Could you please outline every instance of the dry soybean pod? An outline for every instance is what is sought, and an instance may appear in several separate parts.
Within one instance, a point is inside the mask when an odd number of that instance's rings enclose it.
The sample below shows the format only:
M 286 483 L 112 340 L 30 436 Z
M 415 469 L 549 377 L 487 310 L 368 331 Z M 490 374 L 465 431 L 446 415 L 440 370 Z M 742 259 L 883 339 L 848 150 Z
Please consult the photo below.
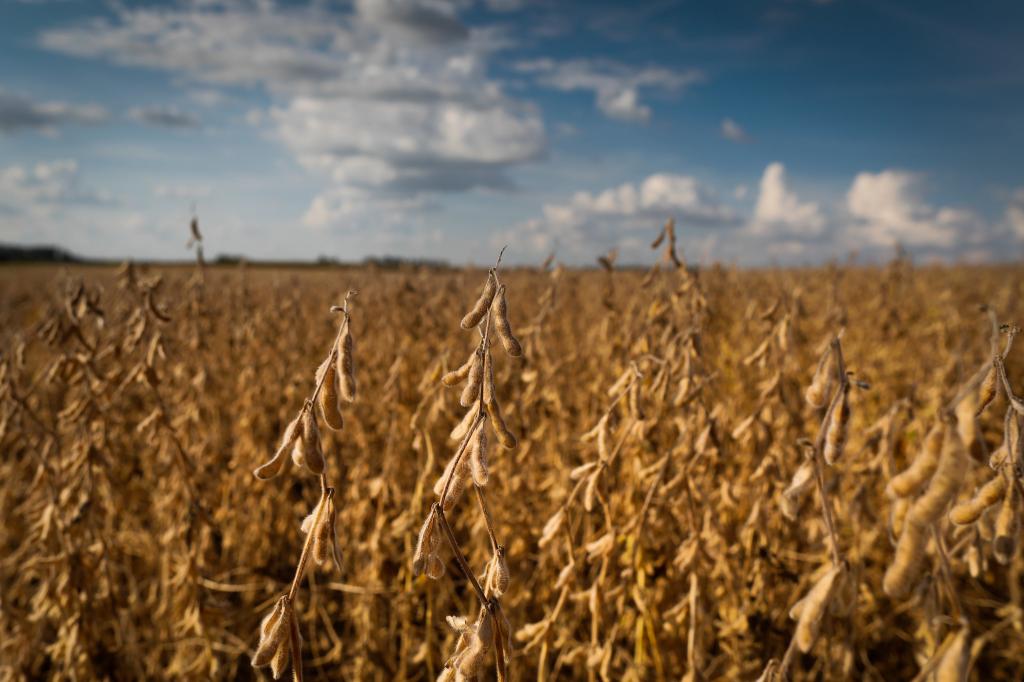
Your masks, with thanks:
M 340 394 L 346 401 L 353 402 L 356 397 L 356 384 L 354 362 L 354 344 L 349 323 L 346 323 L 344 332 L 339 342 L 337 369 L 340 381 Z
M 332 430 L 338 431 L 343 428 L 344 422 L 339 403 L 339 381 L 335 364 L 328 360 L 322 368 L 326 375 L 323 379 L 323 384 L 318 399 L 321 412 L 325 422 Z
M 489 270 L 486 282 L 480 296 L 472 308 L 464 317 L 461 322 L 462 329 L 472 329 L 478 325 L 490 307 L 497 290 L 497 281 L 493 270 Z
M 924 486 L 935 472 L 941 454 L 945 430 L 942 422 L 936 422 L 926 436 L 921 449 L 910 466 L 902 472 L 891 479 L 886 490 L 890 498 L 907 497 L 914 494 Z
M 512 449 L 516 447 L 517 441 L 516 437 L 508 428 L 504 420 L 500 410 L 500 406 L 496 399 L 486 403 L 486 410 L 492 427 L 499 442 L 507 449 Z
M 507 303 L 505 295 L 505 286 L 503 285 L 497 290 L 495 310 L 495 328 L 503 346 L 507 354 L 513 357 L 520 357 L 522 354 L 522 348 L 519 342 L 513 334 L 508 317 Z

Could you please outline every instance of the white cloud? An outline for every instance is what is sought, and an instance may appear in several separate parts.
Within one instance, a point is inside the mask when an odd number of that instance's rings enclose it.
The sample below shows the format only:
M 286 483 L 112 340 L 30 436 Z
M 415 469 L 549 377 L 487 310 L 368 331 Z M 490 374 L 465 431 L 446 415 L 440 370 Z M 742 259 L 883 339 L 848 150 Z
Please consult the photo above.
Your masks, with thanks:
M 912 173 L 889 169 L 878 173 L 862 172 L 856 176 L 847 194 L 846 207 L 854 221 L 850 228 L 850 236 L 855 239 L 864 240 L 870 245 L 887 247 L 897 242 L 910 246 L 942 248 L 952 247 L 957 241 L 976 241 L 984 236 L 984 225 L 971 211 L 946 207 L 935 208 L 926 203 L 920 195 L 920 177 Z
M 158 184 L 153 187 L 153 193 L 156 197 L 180 200 L 193 200 L 210 196 L 213 190 L 208 186 L 204 185 L 170 184 Z
M 194 115 L 180 110 L 174 107 L 153 106 L 131 108 L 127 117 L 137 122 L 152 126 L 171 129 L 197 129 L 201 126 L 199 119 Z
M 0 168 L 0 239 L 32 244 L 58 244 L 74 252 L 96 255 L 101 245 L 124 244 L 127 237 L 138 237 L 145 223 L 140 215 L 125 208 L 107 192 L 90 187 L 83 181 L 78 163 L 71 158 L 37 163 L 31 166 L 15 165 Z
M 211 108 L 221 106 L 228 102 L 230 98 L 223 92 L 219 90 L 211 88 L 195 88 L 188 91 L 188 95 L 190 99 L 204 107 Z
M 659 67 L 635 67 L 608 60 L 581 59 L 559 62 L 545 58 L 516 63 L 515 69 L 522 73 L 534 74 L 540 85 L 563 91 L 588 90 L 594 92 L 598 109 L 610 118 L 623 121 L 646 122 L 651 118 L 651 108 L 640 102 L 640 88 L 649 88 L 671 93 L 678 93 L 690 86 L 703 80 L 703 74 L 696 69 L 676 70 Z
M 825 219 L 818 203 L 803 202 L 788 188 L 783 164 L 775 161 L 766 167 L 761 178 L 759 192 L 751 225 L 751 232 L 760 235 L 785 235 L 816 236 L 823 232 L 825 225 Z
M 56 208 L 72 205 L 111 205 L 115 202 L 109 194 L 83 186 L 80 177 L 78 163 L 72 159 L 63 159 L 27 166 L 17 165 L 0 168 L 0 214 L 17 215 L 52 213 Z
M 648 237 L 671 215 L 683 226 L 719 227 L 736 225 L 739 219 L 733 210 L 719 201 L 715 193 L 692 177 L 658 172 L 637 183 L 626 183 L 597 193 L 577 192 L 565 203 L 551 203 L 544 205 L 542 215 L 518 225 L 498 237 L 498 241 L 520 244 L 538 255 L 557 248 L 564 258 L 584 261 L 613 247 L 622 248 L 624 258 L 646 258 Z
M 59 127 L 68 124 L 79 124 L 92 125 L 102 123 L 108 120 L 110 114 L 103 108 L 94 104 L 79 105 L 57 102 L 38 102 L 25 95 L 9 92 L 0 87 L 0 133 L 11 133 L 26 129 L 53 135 Z
M 724 138 L 734 142 L 749 142 L 749 137 L 743 128 L 737 123 L 730 118 L 724 118 L 721 123 L 721 133 Z
M 487 74 L 488 57 L 503 44 L 501 36 L 491 29 L 469 29 L 460 22 L 457 12 L 468 3 L 439 0 L 358 0 L 351 14 L 340 13 L 321 3 L 299 8 L 261 0 L 207 0 L 173 7 L 116 8 L 115 18 L 47 31 L 41 36 L 41 45 L 56 51 L 175 72 L 196 83 L 263 87 L 273 98 L 268 111 L 251 111 L 245 118 L 279 141 L 304 167 L 321 174 L 327 185 L 307 211 L 306 223 L 324 224 L 332 215 L 347 224 L 357 206 L 371 213 L 376 200 L 380 210 L 400 210 L 406 203 L 394 201 L 398 191 L 418 202 L 434 192 L 509 187 L 506 169 L 541 157 L 547 144 L 542 118 L 534 107 L 508 97 Z
M 1024 240 L 1024 187 L 1016 190 L 1011 197 L 1004 215 L 1004 221 L 1009 231 L 1019 239 Z
M 374 25 L 383 32 L 398 40 L 420 42 L 427 44 L 442 44 L 465 40 L 470 35 L 467 27 L 458 19 L 456 3 L 439 0 L 355 0 L 355 7 L 360 18 Z

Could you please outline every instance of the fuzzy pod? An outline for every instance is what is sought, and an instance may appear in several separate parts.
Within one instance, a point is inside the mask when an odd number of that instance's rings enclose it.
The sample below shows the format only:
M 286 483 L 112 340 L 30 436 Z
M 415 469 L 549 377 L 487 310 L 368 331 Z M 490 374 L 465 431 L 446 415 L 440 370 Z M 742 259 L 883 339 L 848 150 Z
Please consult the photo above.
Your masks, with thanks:
M 520 357 L 522 354 L 522 346 L 513 334 L 508 317 L 507 301 L 505 295 L 505 287 L 503 284 L 498 290 L 496 297 L 495 314 L 495 328 L 505 351 L 509 355 L 513 357 Z
M 830 421 L 827 427 L 823 452 L 824 458 L 827 464 L 832 465 L 841 457 L 848 435 L 848 427 L 850 416 L 850 410 L 848 394 L 849 389 L 848 385 L 837 398 L 837 403 L 832 411 Z
M 801 498 L 812 488 L 815 482 L 813 464 L 806 460 L 796 471 L 788 487 L 783 491 L 781 508 L 785 516 L 791 521 L 796 519 Z
M 937 422 L 926 435 L 921 449 L 910 466 L 902 472 L 892 478 L 886 489 L 887 495 L 891 498 L 907 497 L 912 495 L 922 488 L 930 479 L 936 470 L 943 447 L 943 442 L 945 435 L 945 428 L 941 422 Z
M 291 421 L 285 429 L 280 445 L 274 456 L 267 462 L 256 469 L 253 475 L 262 480 L 267 480 L 276 476 L 280 473 L 287 462 L 289 453 L 295 446 L 301 435 L 300 421 L 301 415 Z
M 337 363 L 337 371 L 339 376 L 340 392 L 341 397 L 350 402 L 355 400 L 357 392 L 354 361 L 354 344 L 349 323 L 347 324 L 344 333 L 339 341 L 339 349 Z
M 326 375 L 323 379 L 323 383 L 318 398 L 321 414 L 329 428 L 338 432 L 344 427 L 344 420 L 340 407 L 339 380 L 335 364 L 328 361 L 322 368 Z
M 293 458 L 297 466 L 304 466 L 312 473 L 316 475 L 322 474 L 325 468 L 325 461 L 323 456 L 318 424 L 315 413 L 312 409 L 304 411 L 302 422 L 302 436 L 299 442 L 302 446 L 300 450 L 293 450 Z M 301 454 L 296 458 L 296 451 Z
M 442 384 L 448 387 L 453 387 L 463 382 L 468 378 L 473 363 L 473 359 L 477 356 L 475 349 L 460 367 L 445 374 L 442 378 Z
M 340 559 L 337 554 L 335 531 L 335 520 L 336 512 L 333 500 L 334 494 L 334 488 L 329 488 L 326 498 L 320 503 L 326 506 L 320 513 L 317 525 L 313 531 L 314 535 L 313 548 L 313 557 L 319 567 L 332 558 L 340 569 Z
M 489 271 L 482 291 L 478 299 L 471 310 L 464 316 L 461 322 L 461 327 L 468 330 L 477 326 L 483 318 L 487 311 L 489 309 L 497 291 L 497 281 L 493 271 Z
M 611 456 L 609 442 L 610 444 L 611 436 L 609 414 L 606 413 L 599 421 L 597 427 L 597 448 L 599 457 L 604 462 L 608 462 Z
M 600 469 L 591 474 L 587 481 L 584 491 L 584 495 L 583 499 L 584 509 L 588 512 L 593 511 L 597 497 L 597 488 L 599 484 L 600 476 Z
M 475 484 L 482 487 L 487 485 L 489 479 L 488 456 L 487 449 L 488 443 L 485 424 L 481 422 L 474 433 L 468 445 L 469 451 L 470 466 L 473 480 Z
M 494 381 L 492 356 L 489 350 L 485 350 L 484 355 L 482 379 L 483 389 L 483 400 L 485 404 L 497 398 L 496 394 Z
M 468 371 L 467 382 L 460 397 L 460 404 L 464 407 L 468 407 L 478 401 L 481 385 L 483 380 L 484 370 L 483 363 L 480 350 L 474 352 L 470 367 Z
M 542 548 L 546 546 L 553 540 L 565 521 L 566 515 L 564 507 L 560 507 L 546 522 L 542 530 L 538 545 Z
M 967 453 L 955 427 L 951 425 L 946 427 L 946 431 L 939 463 L 925 491 L 913 504 L 909 513 L 909 522 L 924 526 L 932 524 L 941 516 L 947 505 L 956 495 L 965 477 L 968 464 Z
M 496 400 L 493 400 L 486 404 L 486 410 L 493 430 L 499 443 L 506 449 L 512 449 L 516 447 L 517 443 L 516 437 L 508 428 L 503 418 L 500 410 L 500 406 Z
M 453 428 L 449 435 L 450 440 L 460 441 L 468 434 L 470 429 L 476 422 L 479 415 L 479 402 L 474 402 L 469 410 L 464 416 L 462 420 Z
M 282 644 L 287 647 L 288 621 L 290 614 L 290 605 L 287 596 L 282 596 L 277 602 L 273 610 L 261 621 L 260 634 L 260 640 L 251 662 L 254 667 L 261 667 L 269 664 Z
M 975 413 L 975 417 L 980 416 L 993 400 L 996 396 L 997 388 L 998 374 L 994 363 L 985 376 L 979 389 L 978 396 L 978 404 Z
M 493 618 L 488 609 L 483 608 L 471 630 L 465 634 L 467 645 L 460 660 L 458 668 L 459 674 L 464 676 L 469 680 L 475 679 L 485 658 L 491 647 L 494 636 L 494 627 Z
M 912 518 L 908 518 L 900 535 L 892 563 L 888 567 L 883 578 L 883 590 L 889 596 L 896 599 L 905 598 L 910 592 L 918 577 L 925 553 L 927 542 L 927 527 L 914 523 Z
M 509 572 L 505 557 L 504 549 L 499 548 L 499 552 L 494 557 L 492 561 L 493 565 L 491 573 L 490 587 L 495 596 L 500 597 L 507 591 L 509 580 Z
M 438 531 L 436 525 L 436 516 L 431 510 L 422 526 L 418 537 L 413 559 L 413 575 L 417 576 L 424 572 L 427 566 L 428 559 L 435 554 L 440 540 Z
M 449 512 L 466 487 L 466 479 L 472 475 L 468 470 L 466 452 L 461 457 L 456 453 L 449 461 L 443 474 L 435 483 L 433 491 L 443 503 L 443 511 Z M 442 501 L 440 497 L 444 494 L 445 482 L 451 478 L 447 493 Z
M 812 381 L 806 390 L 804 396 L 807 403 L 815 409 L 819 409 L 825 406 L 832 381 L 832 377 L 830 371 L 828 353 L 820 361 L 813 376 Z
M 842 566 L 834 566 L 819 579 L 805 597 L 792 608 L 790 614 L 791 618 L 795 617 L 798 621 L 794 636 L 798 648 L 804 653 L 809 653 L 818 635 L 821 621 L 831 600 L 836 580 L 843 570 Z
M 950 521 L 957 525 L 966 525 L 973 524 L 989 508 L 1001 500 L 1006 492 L 1007 484 L 1006 478 L 1002 474 L 997 472 L 995 476 L 981 487 L 971 499 L 956 505 L 950 510 L 949 517 Z

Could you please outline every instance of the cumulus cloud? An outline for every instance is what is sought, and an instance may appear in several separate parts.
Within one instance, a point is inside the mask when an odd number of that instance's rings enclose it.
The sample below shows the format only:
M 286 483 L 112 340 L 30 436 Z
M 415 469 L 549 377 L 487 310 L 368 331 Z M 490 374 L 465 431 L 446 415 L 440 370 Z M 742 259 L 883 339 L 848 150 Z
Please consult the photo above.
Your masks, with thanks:
M 110 114 L 103 108 L 94 104 L 78 105 L 61 102 L 39 102 L 25 95 L 11 92 L 0 88 L 0 133 L 12 133 L 24 130 L 33 130 L 53 135 L 59 127 L 69 124 L 95 125 L 107 121 Z
M 1024 240 L 1024 187 L 1016 190 L 1011 197 L 1004 215 L 1004 222 L 1009 232 L 1019 239 Z
M 560 62 L 544 58 L 519 62 L 514 68 L 521 73 L 532 74 L 540 85 L 562 91 L 588 90 L 594 92 L 596 105 L 600 111 L 610 118 L 623 121 L 646 122 L 651 118 L 651 108 L 640 101 L 640 88 L 653 89 L 671 93 L 678 93 L 690 86 L 703 80 L 703 75 L 698 69 L 676 70 L 653 66 L 635 67 L 608 60 L 579 59 Z
M 82 182 L 77 161 L 72 159 L 62 159 L 49 162 L 41 162 L 32 166 L 16 165 L 0 168 L 0 211 L 8 215 L 20 215 L 50 213 L 56 208 L 73 205 L 84 206 L 107 206 L 115 204 L 109 193 L 85 187 Z
M 500 236 L 499 240 L 514 241 L 539 254 L 558 248 L 569 259 L 585 260 L 612 247 L 622 248 L 624 257 L 635 258 L 644 255 L 649 235 L 669 216 L 675 216 L 679 222 L 689 227 L 727 227 L 737 225 L 740 219 L 731 208 L 719 201 L 715 193 L 693 177 L 659 172 L 638 183 L 625 183 L 597 193 L 577 192 L 565 203 L 551 203 L 544 205 L 541 216 L 520 224 Z
M 152 126 L 173 129 L 199 129 L 200 121 L 196 116 L 173 107 L 150 106 L 133 108 L 128 113 L 129 118 L 137 122 Z
M 124 244 L 127 237 L 138 237 L 145 223 L 140 215 L 127 209 L 108 192 L 91 187 L 84 181 L 77 161 L 73 159 L 60 159 L 28 165 L 13 165 L 0 168 L 0 239 L 28 243 L 57 243 L 75 252 L 94 255 L 101 244 Z
M 737 123 L 730 118 L 724 118 L 721 123 L 721 135 L 728 140 L 739 143 L 748 142 L 749 138 L 744 129 Z
M 356 0 L 355 5 L 360 18 L 375 25 L 384 32 L 400 40 L 409 40 L 432 44 L 442 44 L 464 40 L 470 35 L 468 29 L 459 19 L 456 12 L 458 8 L 455 3 L 438 0 Z
M 437 0 L 358 0 L 351 14 L 341 14 L 325 4 L 297 7 L 256 0 L 212 0 L 169 7 L 116 8 L 114 17 L 43 32 L 41 45 L 59 52 L 172 71 L 200 84 L 263 87 L 272 97 L 268 110 L 249 113 L 247 119 L 281 142 L 304 167 L 320 174 L 328 185 L 306 212 L 307 224 L 349 223 L 356 207 L 368 212 L 400 209 L 407 204 L 394 200 L 398 193 L 412 194 L 413 204 L 433 192 L 510 188 L 507 169 L 542 157 L 547 143 L 542 117 L 534 107 L 510 97 L 487 74 L 487 59 L 502 43 L 492 30 L 466 28 L 457 15 L 466 2 Z
M 816 236 L 823 232 L 825 225 L 825 219 L 821 209 L 817 203 L 809 202 L 801 202 L 794 192 L 788 188 L 784 165 L 775 161 L 766 167 L 761 178 L 759 192 L 751 225 L 751 232 L 760 235 Z
M 920 192 L 920 176 L 909 172 L 890 169 L 876 173 L 861 172 L 855 178 L 846 196 L 846 208 L 853 220 L 850 230 L 851 236 L 873 246 L 890 246 L 897 242 L 911 246 L 943 248 L 951 247 L 958 241 L 975 242 L 984 237 L 985 228 L 981 220 L 970 211 L 951 207 L 933 207 L 924 201 Z

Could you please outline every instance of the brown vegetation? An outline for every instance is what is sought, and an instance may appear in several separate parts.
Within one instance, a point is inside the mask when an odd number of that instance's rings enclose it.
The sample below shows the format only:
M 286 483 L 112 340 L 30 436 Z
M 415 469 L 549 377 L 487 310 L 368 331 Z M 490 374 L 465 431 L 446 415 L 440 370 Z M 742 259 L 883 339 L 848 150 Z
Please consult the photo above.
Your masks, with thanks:
M 666 232 L 663 263 L 648 272 L 617 270 L 612 256 L 601 270 L 468 270 L 341 268 L 296 271 L 213 267 L 150 269 L 24 267 L 0 269 L 0 679 L 240 679 L 270 677 L 252 659 L 288 670 L 285 649 L 300 651 L 305 679 L 422 680 L 471 671 L 516 680 L 940 679 L 1018 679 L 1024 659 L 1023 561 L 1019 549 L 1023 433 L 1018 408 L 1024 352 L 979 306 L 986 304 L 999 323 L 1024 321 L 1020 268 L 913 268 L 902 260 L 885 267 L 746 271 L 679 267 L 674 232 Z M 317 461 L 310 426 L 299 421 L 275 472 L 265 469 L 297 413 L 321 424 Z M 343 319 L 329 311 L 359 289 Z M 494 299 L 474 308 L 483 283 Z M 437 539 L 418 540 L 432 519 Z M 307 448 L 289 467 L 297 442 Z M 487 665 L 463 665 L 479 653 Z M 328 531 L 337 533 L 336 564 Z

